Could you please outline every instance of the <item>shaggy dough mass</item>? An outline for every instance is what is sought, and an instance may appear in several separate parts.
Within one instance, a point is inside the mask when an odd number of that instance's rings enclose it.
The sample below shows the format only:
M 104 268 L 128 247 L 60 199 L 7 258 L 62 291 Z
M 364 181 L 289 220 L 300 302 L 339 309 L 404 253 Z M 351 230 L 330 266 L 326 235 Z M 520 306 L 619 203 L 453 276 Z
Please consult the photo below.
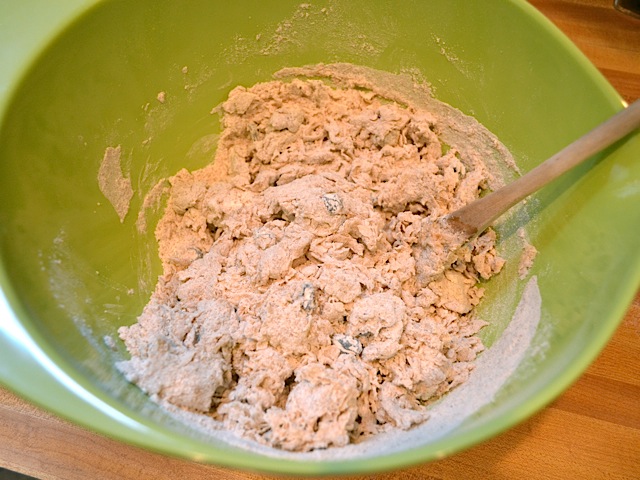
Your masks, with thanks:
M 156 230 L 164 272 L 151 299 L 136 324 L 119 330 L 132 359 L 118 363 L 124 375 L 155 399 L 217 418 L 224 428 L 274 447 L 302 451 L 343 445 L 391 428 L 407 429 L 428 419 L 428 404 L 466 380 L 483 345 L 475 335 L 484 324 L 471 314 L 484 293 L 477 280 L 497 274 L 504 262 L 495 252 L 495 233 L 490 230 L 458 250 L 453 263 L 434 280 L 420 275 L 428 227 L 439 217 L 479 197 L 491 175 L 484 163 L 475 158 L 465 158 L 454 148 L 443 144 L 438 137 L 438 119 L 428 112 L 386 100 L 368 90 L 330 86 L 321 81 L 295 79 L 290 82 L 275 81 L 234 89 L 222 106 L 223 129 L 214 163 L 193 173 L 183 170 L 170 179 L 171 190 L 166 211 Z

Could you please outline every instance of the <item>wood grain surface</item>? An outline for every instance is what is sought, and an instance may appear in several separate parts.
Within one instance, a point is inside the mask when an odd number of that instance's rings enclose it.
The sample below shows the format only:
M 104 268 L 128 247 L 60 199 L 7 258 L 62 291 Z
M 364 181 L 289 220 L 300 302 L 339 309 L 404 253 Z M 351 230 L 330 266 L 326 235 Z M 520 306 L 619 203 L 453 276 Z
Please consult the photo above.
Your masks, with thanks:
M 436 480 L 473 479 L 640 479 L 640 293 L 635 299 L 615 335 L 597 360 L 575 384 L 551 405 L 527 421 L 493 439 L 450 458 L 400 471 L 362 477 L 350 477 L 381 480 L 420 479 Z M 0 388 L 0 466 L 41 479 L 85 480 L 120 479 L 209 479 L 262 480 L 270 477 L 193 463 L 141 450 L 109 439 L 70 424 L 32 406 Z M 629 103 L 640 97 L 640 21 L 613 10 L 613 0 L 536 0 L 531 3 L 563 30 L 603 73 Z

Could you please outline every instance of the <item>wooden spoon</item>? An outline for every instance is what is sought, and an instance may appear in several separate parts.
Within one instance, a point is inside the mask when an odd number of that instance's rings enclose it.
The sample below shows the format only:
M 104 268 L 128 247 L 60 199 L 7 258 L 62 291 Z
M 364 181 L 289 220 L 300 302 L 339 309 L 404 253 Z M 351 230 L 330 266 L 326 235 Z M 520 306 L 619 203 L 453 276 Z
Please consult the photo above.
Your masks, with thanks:
M 427 265 L 423 265 L 422 282 L 429 281 L 446 268 L 454 252 L 468 240 L 481 233 L 496 219 L 517 203 L 557 178 L 561 175 L 625 136 L 640 126 L 640 99 L 632 104 L 563 149 L 529 172 L 515 181 L 439 219 L 432 235 L 426 240 L 426 247 L 432 256 Z
M 511 183 L 449 214 L 445 218 L 452 228 L 461 232 L 470 238 L 477 234 L 481 233 L 496 219 L 517 203 L 600 151 L 616 142 L 640 126 L 640 99 L 632 104 L 572 143 L 523 176 Z

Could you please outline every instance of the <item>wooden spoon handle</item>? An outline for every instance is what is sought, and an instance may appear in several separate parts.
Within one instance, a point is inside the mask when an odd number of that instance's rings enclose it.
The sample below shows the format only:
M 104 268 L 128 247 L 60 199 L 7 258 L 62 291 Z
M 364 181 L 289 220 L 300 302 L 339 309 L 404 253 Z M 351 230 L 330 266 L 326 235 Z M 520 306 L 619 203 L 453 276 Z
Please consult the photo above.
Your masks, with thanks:
M 526 174 L 515 181 L 452 213 L 448 216 L 448 220 L 458 229 L 462 229 L 470 236 L 480 233 L 485 229 L 498 217 L 514 205 L 561 175 L 625 136 L 640 126 L 640 99 L 632 104 L 572 143 Z

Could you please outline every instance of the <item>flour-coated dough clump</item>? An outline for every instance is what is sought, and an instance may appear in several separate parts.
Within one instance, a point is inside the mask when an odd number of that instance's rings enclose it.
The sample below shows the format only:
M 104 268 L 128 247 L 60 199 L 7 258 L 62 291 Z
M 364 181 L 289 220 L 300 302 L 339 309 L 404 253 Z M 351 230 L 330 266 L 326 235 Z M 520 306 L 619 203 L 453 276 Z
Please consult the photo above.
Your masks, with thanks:
M 472 314 L 484 293 L 477 280 L 490 278 L 504 263 L 495 250 L 495 232 L 489 231 L 456 251 L 451 265 L 436 278 L 420 277 L 427 235 L 435 219 L 477 198 L 492 177 L 484 163 L 439 140 L 439 119 L 427 111 L 390 101 L 368 90 L 327 85 L 323 81 L 296 79 L 235 88 L 221 107 L 223 128 L 214 163 L 193 173 L 183 170 L 170 179 L 171 191 L 166 210 L 156 230 L 164 272 L 151 299 L 136 324 L 119 330 L 132 358 L 118 365 L 127 378 L 158 400 L 214 417 L 227 429 L 271 446 L 297 451 L 340 446 L 392 428 L 407 429 L 428 419 L 427 405 L 466 379 L 483 344 L 475 335 L 484 324 Z

